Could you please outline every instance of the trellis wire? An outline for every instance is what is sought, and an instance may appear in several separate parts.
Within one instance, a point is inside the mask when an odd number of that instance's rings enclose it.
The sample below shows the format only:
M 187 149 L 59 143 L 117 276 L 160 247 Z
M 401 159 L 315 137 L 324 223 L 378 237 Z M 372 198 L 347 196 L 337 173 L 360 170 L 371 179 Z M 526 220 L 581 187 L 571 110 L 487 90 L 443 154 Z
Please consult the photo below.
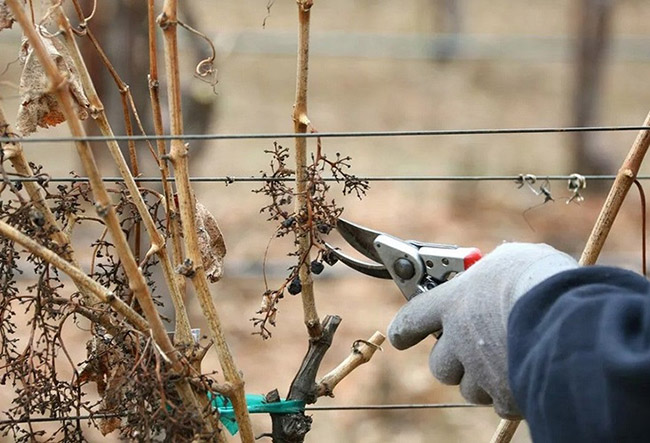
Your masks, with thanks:
M 429 404 L 386 404 L 364 405 L 343 405 L 319 406 L 313 405 L 304 407 L 306 411 L 335 411 L 340 410 L 344 411 L 369 410 L 404 410 L 427 409 L 444 409 L 467 408 L 478 408 L 491 406 L 468 403 L 431 403 Z M 86 415 L 80 415 L 60 417 L 30 417 L 18 419 L 12 419 L 0 420 L 0 426 L 17 424 L 38 423 L 42 423 L 79 420 L 88 420 L 125 417 L 129 414 L 88 414 Z
M 305 411 L 321 411 L 344 410 L 402 410 L 425 409 L 438 409 L 461 408 L 467 408 L 488 407 L 493 405 L 484 405 L 468 403 L 436 403 L 432 404 L 391 404 L 369 405 L 344 405 L 320 406 L 314 405 L 310 406 L 306 406 Z
M 110 137 L 102 136 L 22 138 L 18 137 L 0 137 L 0 143 L 52 143 L 85 141 L 92 142 L 115 141 L 228 140 L 262 139 L 392 137 L 431 136 L 493 135 L 502 134 L 532 134 L 631 131 L 650 130 L 650 126 L 593 126 L 589 127 L 502 128 L 495 129 L 424 130 L 394 131 L 325 132 L 321 133 L 254 133 L 232 134 L 189 134 L 176 136 L 168 135 L 123 135 Z M 399 410 L 461 408 L 471 408 L 485 406 L 465 403 L 438 403 L 436 404 L 411 404 L 307 406 L 304 410 L 311 411 L 356 410 Z M 497 176 L 369 176 L 356 178 L 367 181 L 516 181 L 522 179 L 523 175 L 499 175 Z M 77 420 L 87 420 L 118 417 L 122 417 L 127 414 L 95 414 L 61 417 L 41 417 L 4 420 L 0 420 L 0 425 Z M 238 182 L 291 181 L 294 179 L 257 176 L 241 177 L 213 176 L 211 177 L 190 177 L 192 182 L 223 182 L 227 184 Z M 84 182 L 88 181 L 88 177 L 59 177 L 39 176 L 37 177 L 15 177 L 11 181 Z M 568 175 L 536 176 L 540 180 L 558 181 L 571 179 Z M 584 175 L 586 180 L 614 180 L 616 175 Z M 137 182 L 161 182 L 160 177 L 136 177 Z M 120 182 L 124 180 L 120 177 L 103 177 L 104 182 Z M 649 175 L 635 177 L 639 180 L 649 180 Z M 334 177 L 325 177 L 324 181 L 340 181 Z
M 14 142 L 29 143 L 49 143 L 86 141 L 91 142 L 118 141 L 154 141 L 161 140 L 165 141 L 178 140 L 232 140 L 255 139 L 281 139 L 304 138 L 351 138 L 376 137 L 441 136 L 480 135 L 515 134 L 538 134 L 588 132 L 606 132 L 650 130 L 650 126 L 636 126 L 600 126 L 578 127 L 546 127 L 475 129 L 444 129 L 422 130 L 384 131 L 318 132 L 308 133 L 252 133 L 230 134 L 195 134 L 173 135 L 132 135 L 68 137 L 37 137 L 33 138 L 11 137 L 0 137 L 0 143 L 10 143 Z
M 493 176 L 356 176 L 357 179 L 365 181 L 388 181 L 392 182 L 411 181 L 519 181 L 523 175 L 495 175 Z M 227 184 L 241 182 L 293 181 L 294 178 L 251 176 L 209 176 L 199 177 L 190 177 L 190 181 L 207 183 L 222 182 Z M 12 177 L 10 181 L 19 182 L 68 182 L 72 183 L 89 181 L 88 177 L 51 177 L 42 175 L 31 177 Z M 571 179 L 570 175 L 534 176 L 539 180 L 560 181 Z M 616 175 L 584 175 L 585 180 L 614 180 Z M 136 177 L 135 182 L 162 182 L 160 177 Z M 125 181 L 120 177 L 104 177 L 102 181 L 115 183 Z M 323 181 L 336 182 L 341 180 L 334 177 L 324 177 Z M 635 178 L 639 180 L 650 180 L 650 175 L 641 175 Z M 169 177 L 168 180 L 174 181 L 174 177 Z

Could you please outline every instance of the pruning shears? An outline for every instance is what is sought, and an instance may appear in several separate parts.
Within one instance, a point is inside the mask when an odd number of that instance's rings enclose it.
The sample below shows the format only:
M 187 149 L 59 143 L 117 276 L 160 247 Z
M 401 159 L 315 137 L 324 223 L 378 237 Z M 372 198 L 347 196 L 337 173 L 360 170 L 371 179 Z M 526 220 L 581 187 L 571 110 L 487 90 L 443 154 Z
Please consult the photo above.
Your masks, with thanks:
M 413 240 L 403 240 L 391 235 L 370 229 L 343 219 L 339 217 L 336 228 L 341 235 L 354 249 L 373 261 L 373 264 L 357 260 L 326 243 L 328 253 L 351 268 L 373 277 L 393 280 L 404 296 L 408 300 L 449 280 L 458 274 L 466 270 L 482 257 L 480 250 L 473 247 L 461 247 L 454 245 L 422 242 Z

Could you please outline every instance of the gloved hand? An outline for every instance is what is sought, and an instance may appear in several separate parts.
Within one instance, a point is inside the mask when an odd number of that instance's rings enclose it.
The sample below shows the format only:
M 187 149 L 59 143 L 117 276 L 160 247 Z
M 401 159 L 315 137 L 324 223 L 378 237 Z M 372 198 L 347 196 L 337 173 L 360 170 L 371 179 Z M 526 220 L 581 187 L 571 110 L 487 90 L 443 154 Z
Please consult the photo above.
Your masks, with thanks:
M 509 314 L 515 302 L 532 287 L 555 274 L 579 266 L 573 258 L 545 244 L 507 243 L 498 247 L 462 274 L 443 284 L 412 299 L 395 316 L 388 329 L 388 335 L 391 342 L 397 349 L 406 349 L 416 344 L 431 334 L 442 332 L 431 353 L 429 361 L 431 373 L 444 384 L 460 385 L 461 395 L 470 402 L 480 404 L 494 404 L 497 414 L 505 418 L 521 418 L 508 384 L 507 367 L 507 323 Z

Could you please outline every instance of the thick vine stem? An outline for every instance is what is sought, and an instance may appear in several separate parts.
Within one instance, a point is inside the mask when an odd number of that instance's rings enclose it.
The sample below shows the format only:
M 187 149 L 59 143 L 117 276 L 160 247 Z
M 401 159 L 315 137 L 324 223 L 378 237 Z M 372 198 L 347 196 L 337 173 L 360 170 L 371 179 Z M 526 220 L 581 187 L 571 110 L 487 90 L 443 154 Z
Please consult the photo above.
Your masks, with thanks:
M 287 396 L 288 400 L 301 400 L 308 404 L 315 403 L 318 397 L 318 386 L 315 381 L 322 360 L 332 343 L 334 335 L 341 321 L 340 317 L 327 315 L 322 323 L 322 334 L 317 338 L 310 338 L 308 350 L 295 377 L 292 382 Z M 312 418 L 303 412 L 290 414 L 271 414 L 272 422 L 272 435 L 273 443 L 302 443 L 311 428 Z M 276 390 L 266 395 L 267 402 L 276 402 L 281 400 Z
M 132 325 L 141 332 L 147 335 L 149 334 L 149 325 L 142 317 L 123 301 L 115 296 L 107 289 L 85 274 L 82 270 L 65 260 L 49 249 L 43 246 L 0 219 L 0 235 L 20 245 L 28 250 L 33 254 L 46 261 L 70 277 L 78 287 L 85 289 L 86 293 L 92 295 L 100 302 L 107 303 L 113 309 L 122 316 Z
M 193 343 L 190 324 L 183 298 L 178 288 L 175 274 L 165 246 L 165 239 L 157 229 L 137 184 L 121 151 L 119 145 L 116 141 L 107 141 L 107 147 L 115 162 L 145 227 L 152 243 L 152 247 L 159 259 L 175 310 L 176 320 L 175 340 L 188 346 Z M 75 41 L 69 22 L 60 5 L 56 9 L 56 17 L 64 36 L 64 41 L 74 63 L 87 96 L 93 110 L 92 114 L 102 134 L 108 137 L 113 137 L 114 135 L 101 101 L 95 89 L 94 84 L 81 55 L 79 48 Z
M 189 178 L 188 147 L 180 140 L 173 140 L 171 144 L 171 149 L 169 157 L 174 168 L 181 219 L 183 229 L 186 257 L 184 263 L 189 265 L 190 270 L 187 274 L 191 279 L 204 315 L 207 320 L 225 378 L 233 387 L 232 393 L 229 397 L 233 405 L 237 422 L 239 426 L 241 440 L 246 443 L 253 443 L 255 439 L 253 433 L 245 397 L 244 382 L 235 364 L 224 335 L 219 317 L 210 292 L 198 245 L 198 240 L 195 219 L 195 202 Z M 183 131 L 180 89 L 181 90 L 179 70 L 177 35 L 177 0 L 165 0 L 162 13 L 158 18 L 158 23 L 163 32 L 170 118 L 170 131 L 172 135 L 182 135 Z
M 589 237 L 579 261 L 580 265 L 585 266 L 595 264 L 625 198 L 637 175 L 644 158 L 650 145 L 650 131 L 642 130 L 638 134 L 631 148 L 618 173 Z M 490 443 L 510 443 L 520 421 L 513 421 L 502 419 Z M 646 117 L 643 126 L 650 126 L 650 112 Z
M 324 376 L 317 384 L 317 392 L 318 396 L 333 396 L 333 390 L 342 380 L 358 367 L 368 362 L 384 342 L 386 337 L 377 330 L 367 341 L 359 340 L 353 344 L 352 351 L 349 356 L 334 369 Z
M 309 51 L 310 13 L 313 0 L 297 0 L 299 23 L 295 102 L 293 113 L 294 133 L 307 133 L 309 121 L 307 114 L 308 71 Z M 304 229 L 297 235 L 298 253 L 302 260 L 299 271 L 299 275 L 302 285 L 301 297 L 303 305 L 304 321 L 310 337 L 315 338 L 322 334 L 322 326 L 319 319 L 315 302 L 313 281 L 309 267 L 310 261 L 311 237 L 308 229 Z M 296 186 L 297 196 L 295 206 L 295 210 L 304 226 L 308 226 L 311 222 L 308 218 L 308 195 L 307 158 L 307 138 L 295 138 L 296 175 Z

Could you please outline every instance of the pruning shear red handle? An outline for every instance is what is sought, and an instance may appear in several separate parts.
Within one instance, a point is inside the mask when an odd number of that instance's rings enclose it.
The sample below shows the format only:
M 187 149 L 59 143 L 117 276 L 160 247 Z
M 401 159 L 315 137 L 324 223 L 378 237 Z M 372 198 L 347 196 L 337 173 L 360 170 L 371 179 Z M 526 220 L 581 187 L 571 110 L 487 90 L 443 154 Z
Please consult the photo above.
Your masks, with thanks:
M 419 294 L 447 281 L 467 269 L 482 257 L 481 253 L 477 248 L 406 240 L 402 240 L 396 237 L 358 225 L 340 218 L 337 223 L 337 229 L 344 239 L 355 249 L 375 263 L 367 263 L 354 259 L 328 244 L 329 253 L 348 266 L 364 274 L 379 278 L 392 279 L 408 301 Z

